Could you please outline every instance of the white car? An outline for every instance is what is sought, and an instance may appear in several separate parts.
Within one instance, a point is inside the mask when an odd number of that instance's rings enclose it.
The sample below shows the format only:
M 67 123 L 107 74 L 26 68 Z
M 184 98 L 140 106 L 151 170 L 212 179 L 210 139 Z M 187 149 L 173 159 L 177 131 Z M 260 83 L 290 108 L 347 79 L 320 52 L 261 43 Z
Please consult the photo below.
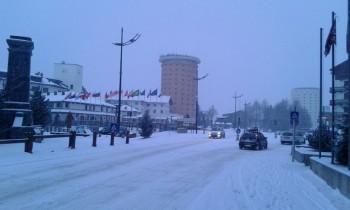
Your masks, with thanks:
M 221 128 L 212 128 L 211 131 L 208 132 L 208 137 L 209 139 L 214 138 L 225 138 L 225 131 Z
M 286 144 L 284 143 L 291 144 L 293 143 L 294 135 L 292 131 L 286 131 L 282 132 L 282 133 L 280 137 L 280 140 L 281 144 Z M 305 143 L 305 139 L 303 134 L 302 133 L 297 131 L 296 133 L 295 131 L 295 144 L 303 144 Z

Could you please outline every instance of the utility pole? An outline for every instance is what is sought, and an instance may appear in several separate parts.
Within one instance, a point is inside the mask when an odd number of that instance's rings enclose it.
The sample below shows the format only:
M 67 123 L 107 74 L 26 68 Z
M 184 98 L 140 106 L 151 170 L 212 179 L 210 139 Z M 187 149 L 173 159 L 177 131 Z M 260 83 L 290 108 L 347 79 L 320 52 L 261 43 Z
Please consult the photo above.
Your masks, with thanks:
M 237 99 L 243 96 L 243 94 L 242 94 L 238 96 L 237 97 L 236 93 L 235 91 L 235 96 L 233 98 L 235 99 L 235 103 L 234 118 L 234 128 L 236 128 L 236 118 L 237 114 L 236 113 L 236 103 Z
M 247 126 L 247 118 L 246 114 L 247 110 L 246 110 L 248 105 L 251 103 L 246 103 L 245 101 L 244 105 L 245 107 L 245 121 L 244 126 L 246 130 Z

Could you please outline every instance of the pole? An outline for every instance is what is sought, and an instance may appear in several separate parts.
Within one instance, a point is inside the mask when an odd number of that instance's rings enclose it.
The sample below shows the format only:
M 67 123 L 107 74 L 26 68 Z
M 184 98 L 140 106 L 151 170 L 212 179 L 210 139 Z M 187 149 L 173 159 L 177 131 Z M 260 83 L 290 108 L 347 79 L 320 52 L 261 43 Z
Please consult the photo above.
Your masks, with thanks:
M 123 42 L 123 28 L 121 28 L 121 42 L 119 43 L 113 43 L 114 45 L 119 46 L 121 47 L 120 56 L 120 66 L 119 83 L 119 88 L 118 93 L 119 91 L 118 98 L 118 108 L 117 125 L 117 130 L 119 133 L 120 129 L 120 125 L 121 111 L 121 98 L 122 90 L 121 92 L 122 82 L 122 64 L 123 46 L 125 46 L 131 44 L 137 40 L 141 35 L 140 34 L 136 34 L 133 38 L 126 42 Z
M 235 103 L 234 118 L 234 128 L 236 128 L 236 114 L 237 116 L 236 111 L 236 100 L 244 95 L 242 93 L 240 96 L 236 96 L 236 92 L 235 91 L 235 96 L 233 98 L 235 99 Z
M 323 68 L 323 56 L 322 51 L 323 51 L 322 47 L 323 37 L 323 30 L 324 29 L 320 28 L 320 99 L 319 116 L 319 137 L 320 135 L 319 142 L 319 148 L 321 147 L 322 128 L 322 94 L 323 90 L 322 89 L 322 82 L 323 74 L 322 76 Z M 321 158 L 321 150 L 319 149 L 319 158 Z
M 335 115 L 334 111 L 335 105 L 335 97 L 334 84 L 335 80 L 334 65 L 335 56 L 334 53 L 334 43 L 333 41 L 331 46 L 332 48 L 332 131 L 331 148 L 331 163 L 334 164 L 334 144 L 335 136 L 334 131 Z M 332 15 L 332 26 L 335 19 L 335 14 L 333 10 Z
M 195 116 L 196 114 L 195 119 L 196 133 L 197 135 L 198 127 L 197 129 L 198 114 L 198 81 L 203 79 L 207 77 L 208 75 L 207 73 L 205 76 L 198 78 L 200 77 L 194 78 L 193 79 L 197 81 L 197 87 L 196 102 L 196 109 L 195 113 L 196 111 Z
M 292 153 L 292 162 L 294 162 L 295 156 L 295 140 L 296 126 L 296 120 L 294 119 L 292 119 L 293 123 L 293 138 Z M 294 112 L 296 112 L 296 108 L 295 106 Z
M 247 103 L 245 102 L 244 106 L 245 104 L 245 121 L 244 126 L 245 130 L 247 127 L 247 123 L 246 119 L 247 121 L 246 114 L 246 109 Z
M 198 131 L 198 94 L 197 92 L 196 103 L 196 117 L 195 122 L 196 130 L 195 128 L 196 131 L 196 135 Z M 197 81 L 197 87 L 198 85 L 198 79 Z
M 123 28 L 121 28 L 121 35 L 120 56 L 120 69 L 119 80 L 119 84 L 118 101 L 118 108 L 117 125 L 117 132 L 121 131 L 120 130 L 120 125 L 121 109 L 121 95 L 122 79 L 122 62 L 123 46 Z
M 349 85 L 350 79 L 350 36 L 349 38 L 350 34 L 350 0 L 348 0 L 348 13 L 347 30 L 347 44 L 348 62 L 348 93 L 350 93 L 350 83 Z M 348 132 L 348 169 L 350 170 L 350 135 L 349 129 L 350 131 L 350 96 L 348 96 Z

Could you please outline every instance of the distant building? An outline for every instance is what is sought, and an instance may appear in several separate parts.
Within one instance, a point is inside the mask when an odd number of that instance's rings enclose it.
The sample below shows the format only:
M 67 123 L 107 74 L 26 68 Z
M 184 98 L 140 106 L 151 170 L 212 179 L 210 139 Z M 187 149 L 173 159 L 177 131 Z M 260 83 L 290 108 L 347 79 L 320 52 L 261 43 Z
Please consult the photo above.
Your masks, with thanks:
M 311 119 L 313 129 L 314 128 L 318 126 L 319 111 L 320 103 L 320 88 L 306 87 L 304 88 L 294 88 L 291 93 L 292 102 L 297 101 L 299 101 L 302 108 L 306 109 Z
M 45 94 L 45 98 L 49 100 L 49 102 L 51 109 L 51 123 L 46 129 L 51 132 L 54 131 L 61 131 L 65 128 L 66 124 L 66 118 L 69 112 L 73 115 L 74 118 L 73 125 L 85 125 L 91 127 L 100 127 L 109 126 L 111 123 L 116 121 L 116 108 L 114 105 L 107 103 L 99 98 L 89 98 L 84 100 L 80 97 L 72 97 L 80 95 L 73 92 L 56 92 L 54 93 L 49 93 Z
M 145 96 L 127 97 L 123 96 L 121 100 L 122 105 L 121 110 L 121 115 L 122 121 L 131 121 L 127 118 L 134 119 L 141 118 L 145 111 L 149 111 L 149 114 L 156 124 L 165 124 L 170 118 L 178 120 L 182 119 L 183 117 L 176 114 L 170 113 L 171 96 L 159 96 L 161 97 L 156 96 L 144 97 Z M 126 108 L 122 106 L 126 106 L 130 108 L 138 110 L 138 112 L 133 113 L 130 117 L 127 112 L 122 113 Z M 118 105 L 118 96 L 113 96 L 115 97 L 109 98 L 106 102 L 111 104 Z
M 198 77 L 198 64 L 201 62 L 198 58 L 190 56 L 184 55 L 170 54 L 160 56 L 160 59 L 162 71 L 161 76 L 161 94 L 164 95 L 170 96 L 172 100 L 170 107 L 170 112 L 178 114 L 183 116 L 187 116 L 191 118 L 195 118 L 196 114 L 196 98 L 198 95 L 198 81 L 194 79 Z
M 34 74 L 36 75 L 31 75 L 30 78 L 30 94 L 34 94 L 32 93 L 36 90 L 38 90 L 44 93 L 47 93 L 52 92 L 50 93 L 61 91 L 62 92 L 68 91 L 68 86 L 65 84 L 60 80 L 49 78 L 45 78 L 42 73 L 38 72 Z M 7 72 L 0 71 L 0 90 L 4 88 L 6 83 L 7 77 Z
M 55 63 L 54 66 L 54 77 L 55 79 L 63 81 L 63 83 L 67 84 L 69 90 L 79 93 L 83 91 L 83 87 L 82 83 L 83 77 L 83 68 L 81 65 L 75 64 L 68 64 L 64 62 L 60 63 Z

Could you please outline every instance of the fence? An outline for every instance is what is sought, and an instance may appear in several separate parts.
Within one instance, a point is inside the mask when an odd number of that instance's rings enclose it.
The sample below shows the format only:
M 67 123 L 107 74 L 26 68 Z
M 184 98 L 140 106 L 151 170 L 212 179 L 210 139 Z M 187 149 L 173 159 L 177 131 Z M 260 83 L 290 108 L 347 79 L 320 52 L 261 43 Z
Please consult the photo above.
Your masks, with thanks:
M 21 139 L 0 139 L 0 144 L 7 144 L 24 143 L 24 152 L 31 153 L 32 153 L 33 149 L 33 143 L 34 143 L 36 139 L 43 139 L 58 138 L 67 137 L 69 138 L 68 147 L 75 150 L 76 136 L 81 136 L 86 137 L 91 135 L 87 134 L 83 134 L 77 133 L 74 131 L 70 132 L 72 133 L 63 134 L 59 134 L 41 135 L 34 135 L 31 133 L 27 133 L 27 138 Z M 93 135 L 92 145 L 93 147 L 97 147 L 97 132 L 94 132 Z M 129 131 L 127 131 L 126 140 L 126 144 L 129 144 L 129 138 L 131 138 L 135 136 L 133 134 L 129 134 Z M 114 141 L 115 135 L 112 131 L 110 141 L 110 145 L 112 146 L 114 145 Z

